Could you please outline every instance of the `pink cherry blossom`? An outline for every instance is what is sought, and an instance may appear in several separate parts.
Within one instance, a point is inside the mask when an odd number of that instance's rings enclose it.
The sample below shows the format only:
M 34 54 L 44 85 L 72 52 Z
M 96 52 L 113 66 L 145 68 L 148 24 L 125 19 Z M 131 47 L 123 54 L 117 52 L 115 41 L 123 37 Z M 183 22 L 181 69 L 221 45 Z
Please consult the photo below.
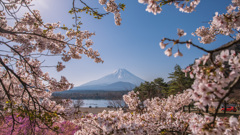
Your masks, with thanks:
M 180 57 L 184 55 L 178 50 L 174 55 L 174 57 L 180 56 Z
M 170 56 L 172 55 L 172 48 L 167 48 L 169 49 L 165 50 L 164 54 L 165 52 L 165 55 Z
M 181 29 L 177 29 L 177 33 L 179 37 L 185 36 L 187 33 L 183 32 L 185 31 Z

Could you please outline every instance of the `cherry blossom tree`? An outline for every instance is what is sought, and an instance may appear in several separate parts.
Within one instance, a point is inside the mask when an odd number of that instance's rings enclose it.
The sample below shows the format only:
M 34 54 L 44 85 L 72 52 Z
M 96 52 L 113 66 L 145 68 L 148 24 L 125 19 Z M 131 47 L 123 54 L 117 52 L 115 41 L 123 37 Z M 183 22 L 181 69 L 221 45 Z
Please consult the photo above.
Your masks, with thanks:
M 105 0 L 99 1 L 104 8 L 106 12 L 102 13 L 97 12 L 94 8 L 89 7 L 84 1 L 80 0 L 79 1 L 73 0 L 72 3 L 72 9 L 68 12 L 73 15 L 74 23 L 72 28 L 67 27 L 58 23 L 45 23 L 41 16 L 40 11 L 32 9 L 31 4 L 32 0 L 1 0 L 0 21 L 0 33 L 1 39 L 0 44 L 1 48 L 0 52 L 0 95 L 1 103 L 3 103 L 4 109 L 0 111 L 1 116 L 11 116 L 12 120 L 12 129 L 11 133 L 14 133 L 15 125 L 21 123 L 14 115 L 19 114 L 18 116 L 29 117 L 30 123 L 36 123 L 32 125 L 41 127 L 42 123 L 46 127 L 52 129 L 52 122 L 61 120 L 62 118 L 67 119 L 75 112 L 74 108 L 69 107 L 70 100 L 63 100 L 64 105 L 59 105 L 54 101 L 48 100 L 52 92 L 57 91 L 61 91 L 71 89 L 73 86 L 63 75 L 59 81 L 54 78 L 50 77 L 48 73 L 43 72 L 43 61 L 40 60 L 40 56 L 45 58 L 55 56 L 61 57 L 61 60 L 52 65 L 59 72 L 65 68 L 63 62 L 67 62 L 73 59 L 81 59 L 83 54 L 92 59 L 97 63 L 101 63 L 103 62 L 98 51 L 92 49 L 93 42 L 90 38 L 96 34 L 88 31 L 83 31 L 79 28 L 82 24 L 78 15 L 81 12 L 86 12 L 98 19 L 100 19 L 108 14 L 113 13 L 114 15 L 116 25 L 121 25 L 121 20 L 120 11 L 124 9 L 124 5 L 115 3 L 114 0 Z M 22 8 L 28 11 L 22 16 L 19 12 Z M 65 34 L 56 32 L 56 31 L 65 31 Z

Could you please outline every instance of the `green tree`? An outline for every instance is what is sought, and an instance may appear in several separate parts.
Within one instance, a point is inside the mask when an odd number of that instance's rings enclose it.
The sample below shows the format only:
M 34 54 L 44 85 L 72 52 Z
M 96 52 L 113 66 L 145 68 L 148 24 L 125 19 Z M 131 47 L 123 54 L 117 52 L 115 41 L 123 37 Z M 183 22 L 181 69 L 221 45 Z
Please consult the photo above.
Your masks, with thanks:
M 168 88 L 168 84 L 166 82 L 165 83 L 163 78 L 156 78 L 158 79 L 154 79 L 154 83 L 156 84 L 156 89 L 159 91 L 158 96 L 161 97 L 167 97 Z
M 163 78 L 158 78 L 154 80 L 155 81 L 149 82 L 145 81 L 143 84 L 142 82 L 140 86 L 135 88 L 134 91 L 137 92 L 138 90 L 139 94 L 139 97 L 141 101 L 143 101 L 149 98 L 152 99 L 150 98 L 159 97 L 163 97 L 167 94 L 165 94 L 168 86 L 167 83 L 165 83 Z
M 175 71 L 169 74 L 171 76 L 167 77 L 171 79 L 171 80 L 168 84 L 169 86 L 167 92 L 168 95 L 175 94 L 179 92 L 181 92 L 186 89 L 190 88 L 193 82 L 193 78 L 192 80 L 189 76 L 185 76 L 185 75 L 184 71 L 183 73 L 181 67 L 178 65 L 177 65 L 174 67 Z

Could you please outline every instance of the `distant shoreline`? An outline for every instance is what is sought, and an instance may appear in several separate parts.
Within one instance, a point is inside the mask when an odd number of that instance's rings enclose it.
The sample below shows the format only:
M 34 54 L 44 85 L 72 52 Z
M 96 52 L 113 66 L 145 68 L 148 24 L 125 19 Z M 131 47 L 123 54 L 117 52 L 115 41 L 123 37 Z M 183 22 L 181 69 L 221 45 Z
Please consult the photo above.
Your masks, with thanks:
M 128 93 L 130 91 L 114 91 L 98 90 L 68 90 L 70 91 L 55 92 L 52 94 L 53 98 L 70 99 L 92 99 L 96 100 L 100 99 L 107 100 L 113 100 L 122 99 L 122 97 L 123 95 Z

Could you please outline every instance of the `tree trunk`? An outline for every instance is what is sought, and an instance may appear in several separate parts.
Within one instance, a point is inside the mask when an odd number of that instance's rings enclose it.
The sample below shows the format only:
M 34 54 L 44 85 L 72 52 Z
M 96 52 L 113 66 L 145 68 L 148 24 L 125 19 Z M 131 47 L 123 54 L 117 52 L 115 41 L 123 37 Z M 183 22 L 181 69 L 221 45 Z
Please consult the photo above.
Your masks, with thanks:
M 209 106 L 208 105 L 204 108 L 206 108 L 206 113 L 210 112 L 209 111 Z
M 227 104 L 225 100 L 224 103 L 224 114 L 226 114 L 226 108 L 227 110 L 226 105 Z
M 190 103 L 188 106 L 188 110 L 189 114 L 191 112 L 190 108 L 191 109 Z

